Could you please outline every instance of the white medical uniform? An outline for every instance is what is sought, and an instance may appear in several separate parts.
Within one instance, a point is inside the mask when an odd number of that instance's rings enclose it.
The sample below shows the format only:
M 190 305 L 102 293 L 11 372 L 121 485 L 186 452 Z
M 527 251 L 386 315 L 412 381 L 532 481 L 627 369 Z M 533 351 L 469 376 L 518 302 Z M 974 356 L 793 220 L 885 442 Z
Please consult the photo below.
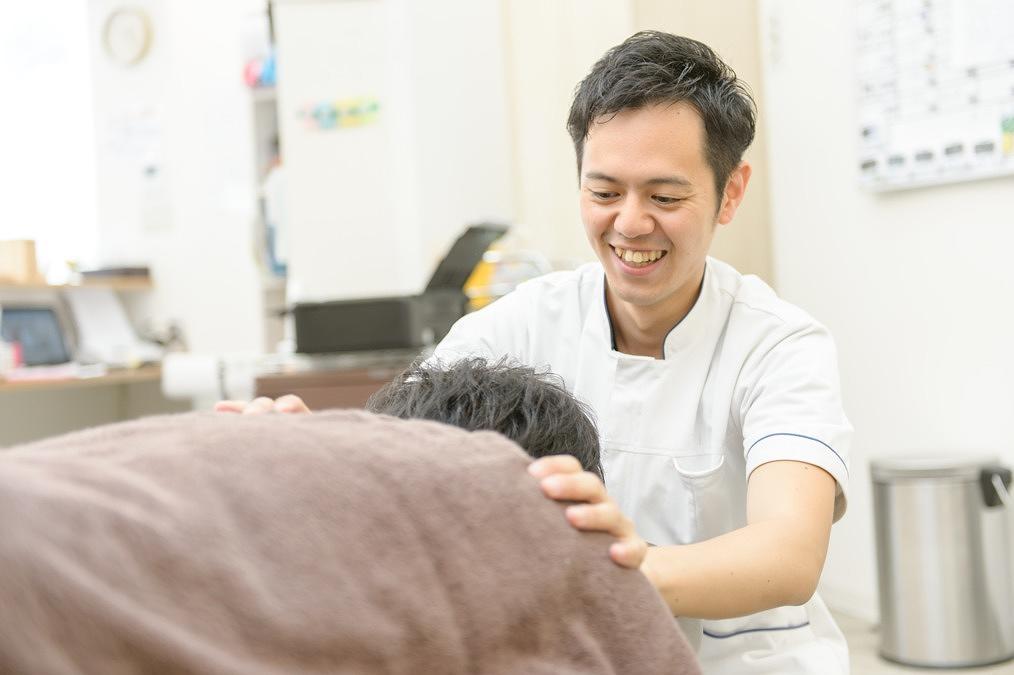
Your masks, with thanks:
M 845 509 L 851 427 L 842 410 L 834 344 L 827 330 L 803 311 L 779 299 L 770 288 L 754 276 L 744 276 L 725 263 L 708 258 L 701 296 L 687 316 L 666 335 L 663 360 L 616 352 L 605 301 L 604 272 L 598 262 L 531 280 L 486 308 L 460 319 L 433 354 L 445 362 L 467 356 L 510 357 L 536 367 L 547 367 L 564 378 L 567 388 L 593 408 L 600 430 L 606 488 L 646 540 L 659 546 L 703 541 L 746 525 L 746 488 L 748 475 L 761 464 L 776 460 L 795 460 L 822 467 L 838 481 L 833 518 L 840 518 Z M 817 594 L 802 607 L 789 606 L 729 620 L 679 620 L 699 655 L 705 673 L 848 674 L 847 644 Z

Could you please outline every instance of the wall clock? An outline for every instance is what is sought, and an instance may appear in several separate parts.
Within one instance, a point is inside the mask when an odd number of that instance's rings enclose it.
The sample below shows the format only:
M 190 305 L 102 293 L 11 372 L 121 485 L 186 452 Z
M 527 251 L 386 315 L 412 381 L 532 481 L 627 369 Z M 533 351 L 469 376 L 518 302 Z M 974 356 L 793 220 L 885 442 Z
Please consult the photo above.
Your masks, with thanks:
M 124 66 L 131 66 L 140 63 L 146 56 L 151 46 L 153 34 L 152 24 L 148 14 L 144 10 L 137 8 L 120 8 L 111 12 L 104 23 L 102 35 L 102 43 L 107 56 L 115 62 Z

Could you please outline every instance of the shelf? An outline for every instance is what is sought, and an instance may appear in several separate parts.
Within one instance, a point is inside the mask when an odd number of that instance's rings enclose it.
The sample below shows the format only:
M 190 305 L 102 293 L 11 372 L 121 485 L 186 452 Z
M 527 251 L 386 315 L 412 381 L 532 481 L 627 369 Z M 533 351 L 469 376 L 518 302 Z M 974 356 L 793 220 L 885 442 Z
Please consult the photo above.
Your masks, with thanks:
M 140 367 L 133 369 L 111 370 L 105 375 L 94 377 L 75 377 L 60 379 L 28 380 L 8 381 L 0 376 L 0 393 L 21 391 L 60 390 L 151 382 L 159 382 L 161 375 L 161 367 L 156 365 Z
M 76 284 L 66 284 L 60 285 L 48 284 L 43 281 L 31 283 L 20 283 L 5 281 L 0 281 L 0 291 L 9 290 L 69 290 L 81 288 L 102 288 L 123 291 L 141 291 L 153 289 L 153 284 L 150 278 L 144 277 L 104 277 L 100 278 L 88 279 Z

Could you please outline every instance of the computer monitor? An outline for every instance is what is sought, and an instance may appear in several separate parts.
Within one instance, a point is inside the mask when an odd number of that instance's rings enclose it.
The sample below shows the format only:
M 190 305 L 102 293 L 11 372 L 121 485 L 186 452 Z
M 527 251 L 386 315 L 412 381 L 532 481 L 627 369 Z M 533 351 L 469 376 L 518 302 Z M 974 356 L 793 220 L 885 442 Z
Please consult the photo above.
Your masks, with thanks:
M 46 306 L 3 306 L 0 310 L 0 338 L 7 342 L 15 342 L 20 343 L 24 365 L 48 365 L 65 363 L 71 361 L 59 320 L 53 308 Z

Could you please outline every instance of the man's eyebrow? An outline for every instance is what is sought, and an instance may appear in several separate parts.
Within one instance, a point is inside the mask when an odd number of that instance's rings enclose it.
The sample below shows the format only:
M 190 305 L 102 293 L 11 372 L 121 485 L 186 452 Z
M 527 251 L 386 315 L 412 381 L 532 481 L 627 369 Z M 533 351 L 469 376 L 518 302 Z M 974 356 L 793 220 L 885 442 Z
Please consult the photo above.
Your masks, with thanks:
M 669 185 L 677 187 L 691 187 L 692 185 L 690 180 L 682 176 L 676 175 L 673 176 L 653 178 L 645 181 L 644 185 L 652 186 L 657 185 Z
M 642 183 L 646 186 L 669 185 L 676 187 L 692 187 L 691 181 L 683 176 L 673 175 L 674 176 L 659 177 L 648 179 Z M 600 172 L 588 172 L 583 176 L 587 180 L 599 180 L 612 183 L 620 183 L 616 178 Z
M 608 175 L 604 174 L 600 172 L 588 172 L 583 175 L 586 180 L 599 180 L 608 182 L 617 183 L 617 179 Z

